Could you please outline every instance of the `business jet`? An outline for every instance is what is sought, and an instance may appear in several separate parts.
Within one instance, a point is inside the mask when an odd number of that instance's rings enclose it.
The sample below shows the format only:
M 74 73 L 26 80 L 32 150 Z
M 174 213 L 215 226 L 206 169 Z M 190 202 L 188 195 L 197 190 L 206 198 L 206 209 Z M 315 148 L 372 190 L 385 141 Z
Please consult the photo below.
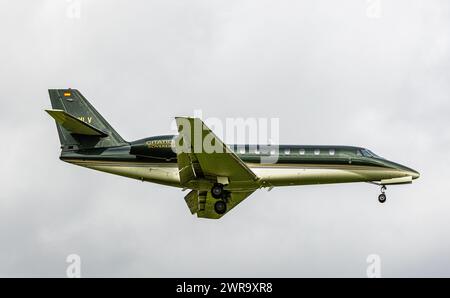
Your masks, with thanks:
M 164 135 L 150 137 L 130 142 L 124 140 L 77 89 L 51 89 L 49 92 L 52 108 L 46 111 L 55 121 L 61 145 L 60 159 L 72 164 L 117 175 L 179 188 L 190 191 L 184 198 L 190 212 L 201 218 L 219 219 L 258 189 L 288 186 L 336 183 L 367 182 L 379 185 L 381 189 L 378 199 L 381 204 L 386 201 L 385 186 L 410 183 L 421 176 L 418 172 L 410 168 L 381 157 L 366 148 L 350 146 L 296 145 L 225 145 L 199 118 L 189 117 L 176 117 L 178 135 Z

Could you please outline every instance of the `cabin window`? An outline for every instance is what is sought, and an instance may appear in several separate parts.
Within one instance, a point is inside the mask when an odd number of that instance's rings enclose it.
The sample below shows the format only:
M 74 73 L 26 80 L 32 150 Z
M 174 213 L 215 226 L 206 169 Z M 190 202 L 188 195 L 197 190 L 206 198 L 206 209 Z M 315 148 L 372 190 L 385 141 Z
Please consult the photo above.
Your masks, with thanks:
M 259 152 L 256 146 L 249 146 L 248 152 L 251 153 L 255 154 L 259 154 Z
M 335 149 L 330 149 L 329 151 L 329 155 L 334 156 L 335 154 Z
M 319 155 L 320 153 L 320 149 L 315 149 L 314 151 L 314 155 Z
M 288 155 L 290 154 L 290 149 L 285 149 L 285 154 Z
M 358 156 L 362 156 L 361 151 L 360 150 L 356 150 L 356 155 Z
M 305 155 L 305 149 L 300 149 L 299 152 L 300 155 Z

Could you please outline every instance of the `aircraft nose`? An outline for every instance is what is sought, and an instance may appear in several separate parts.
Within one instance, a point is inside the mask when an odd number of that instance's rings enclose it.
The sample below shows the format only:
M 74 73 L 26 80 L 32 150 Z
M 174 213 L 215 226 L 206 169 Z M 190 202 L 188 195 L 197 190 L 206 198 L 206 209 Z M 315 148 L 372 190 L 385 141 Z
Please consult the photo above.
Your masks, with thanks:
M 392 166 L 397 169 L 403 172 L 405 175 L 413 177 L 411 178 L 413 179 L 417 179 L 420 177 L 420 173 L 417 171 L 413 169 L 402 165 L 397 163 L 391 162 Z
M 413 179 L 418 179 L 420 177 L 420 173 L 418 171 L 412 170 L 412 175 L 411 175 Z
M 405 166 L 401 166 L 400 169 L 405 172 L 405 174 L 412 177 L 412 179 L 418 179 L 420 177 L 420 173 L 419 172 L 415 170 Z

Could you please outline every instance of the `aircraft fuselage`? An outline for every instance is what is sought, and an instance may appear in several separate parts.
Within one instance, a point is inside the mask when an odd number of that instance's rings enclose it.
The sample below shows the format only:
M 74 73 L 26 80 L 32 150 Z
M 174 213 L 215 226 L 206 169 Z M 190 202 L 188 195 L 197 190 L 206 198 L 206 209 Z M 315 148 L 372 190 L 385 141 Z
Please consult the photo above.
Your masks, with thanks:
M 229 145 L 230 149 L 259 177 L 257 184 L 250 182 L 232 182 L 225 188 L 230 190 L 253 189 L 261 187 L 271 187 L 336 183 L 361 182 L 372 182 L 377 181 L 381 184 L 393 184 L 406 183 L 419 177 L 419 173 L 412 169 L 377 156 L 368 150 L 360 147 L 345 146 L 301 145 L 281 145 L 274 149 L 264 150 L 262 146 L 246 145 Z M 172 142 L 174 136 L 158 136 L 132 142 L 128 145 L 108 148 L 101 148 L 85 150 L 62 151 L 61 159 L 70 163 L 97 170 L 140 180 L 172 186 L 181 187 L 176 155 Z M 212 181 L 198 182 L 189 188 L 200 190 L 210 190 Z

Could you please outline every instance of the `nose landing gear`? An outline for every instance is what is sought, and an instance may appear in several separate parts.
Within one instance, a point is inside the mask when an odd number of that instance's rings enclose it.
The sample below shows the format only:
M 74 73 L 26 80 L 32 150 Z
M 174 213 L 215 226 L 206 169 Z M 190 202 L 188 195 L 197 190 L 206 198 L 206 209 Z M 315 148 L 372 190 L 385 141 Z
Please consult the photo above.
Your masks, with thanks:
M 381 193 L 378 197 L 378 201 L 381 203 L 385 203 L 386 199 L 386 193 L 385 195 L 386 187 L 385 185 L 382 185 L 381 189 Z

